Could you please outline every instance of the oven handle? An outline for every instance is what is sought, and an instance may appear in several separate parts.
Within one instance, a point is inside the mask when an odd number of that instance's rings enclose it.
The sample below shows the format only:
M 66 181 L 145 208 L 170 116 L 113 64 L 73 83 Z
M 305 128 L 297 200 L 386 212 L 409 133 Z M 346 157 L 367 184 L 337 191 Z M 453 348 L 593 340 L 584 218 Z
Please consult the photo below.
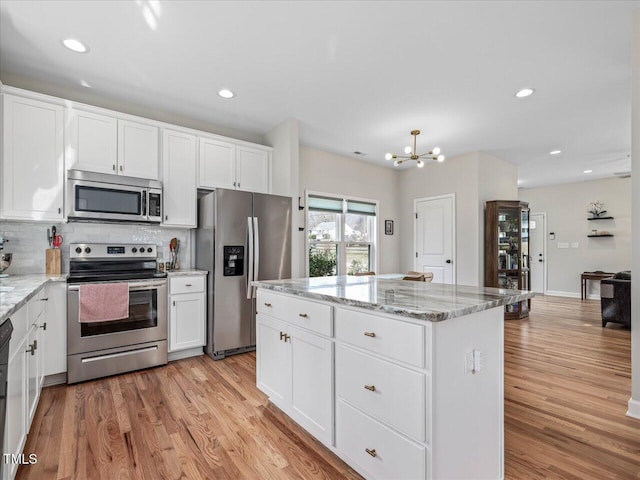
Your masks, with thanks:
M 166 285 L 166 280 L 161 282 L 128 282 L 130 291 L 142 290 L 153 289 L 151 288 L 161 287 Z M 80 287 L 80 284 L 76 284 L 74 285 L 68 285 L 68 291 L 78 291 Z M 109 283 L 108 281 L 103 283 Z

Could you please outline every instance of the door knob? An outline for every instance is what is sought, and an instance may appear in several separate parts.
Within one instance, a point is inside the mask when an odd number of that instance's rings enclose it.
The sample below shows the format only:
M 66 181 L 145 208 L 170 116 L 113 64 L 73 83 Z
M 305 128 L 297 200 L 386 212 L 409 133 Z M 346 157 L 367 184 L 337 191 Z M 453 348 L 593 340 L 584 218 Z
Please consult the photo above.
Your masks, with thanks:
M 447 264 L 451 264 L 453 262 L 449 259 L 447 259 L 446 262 Z

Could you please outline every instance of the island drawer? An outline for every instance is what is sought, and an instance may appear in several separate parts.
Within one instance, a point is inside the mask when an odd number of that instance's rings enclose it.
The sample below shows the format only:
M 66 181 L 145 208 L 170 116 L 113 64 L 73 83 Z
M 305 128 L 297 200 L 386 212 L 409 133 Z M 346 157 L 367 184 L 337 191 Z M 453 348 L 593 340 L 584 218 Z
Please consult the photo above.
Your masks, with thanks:
M 333 336 L 332 307 L 329 305 L 319 303 L 259 289 L 257 295 L 256 311 L 287 322 L 293 325 L 327 336 Z
M 367 313 L 338 307 L 335 312 L 336 318 L 336 338 L 340 340 L 381 355 L 421 368 L 425 368 L 425 329 L 430 332 L 425 326 L 411 323 Z
M 336 383 L 337 395 L 345 399 L 365 412 L 388 424 L 421 443 L 425 441 L 426 424 L 425 420 L 427 399 L 425 374 L 381 360 L 339 344 L 336 349 Z
M 197 276 L 180 276 L 169 278 L 169 290 L 170 294 L 194 293 L 203 292 L 205 289 L 205 275 L 199 275 Z
M 336 447 L 347 456 L 364 471 L 366 478 L 381 479 L 424 479 L 426 467 L 426 449 L 384 426 L 356 409 L 340 400 L 337 403 L 337 413 L 336 424 L 337 428 Z

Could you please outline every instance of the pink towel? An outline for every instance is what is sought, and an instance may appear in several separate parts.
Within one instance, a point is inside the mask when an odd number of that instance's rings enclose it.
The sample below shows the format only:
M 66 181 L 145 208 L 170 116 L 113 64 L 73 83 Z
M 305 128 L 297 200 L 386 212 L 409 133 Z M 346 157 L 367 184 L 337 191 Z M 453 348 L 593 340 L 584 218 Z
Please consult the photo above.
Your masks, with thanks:
M 103 283 L 101 284 L 84 284 L 79 286 L 79 321 L 83 323 L 87 323 L 109 321 L 128 318 L 129 314 L 129 287 L 128 283 Z

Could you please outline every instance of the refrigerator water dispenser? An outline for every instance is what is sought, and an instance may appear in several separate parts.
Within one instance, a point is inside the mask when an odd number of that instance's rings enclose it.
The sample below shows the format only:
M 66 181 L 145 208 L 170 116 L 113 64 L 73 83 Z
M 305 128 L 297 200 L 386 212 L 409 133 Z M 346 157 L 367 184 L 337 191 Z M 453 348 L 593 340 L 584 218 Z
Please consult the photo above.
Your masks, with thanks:
M 223 249 L 224 260 L 223 269 L 223 276 L 242 276 L 244 273 L 244 246 L 224 246 Z

